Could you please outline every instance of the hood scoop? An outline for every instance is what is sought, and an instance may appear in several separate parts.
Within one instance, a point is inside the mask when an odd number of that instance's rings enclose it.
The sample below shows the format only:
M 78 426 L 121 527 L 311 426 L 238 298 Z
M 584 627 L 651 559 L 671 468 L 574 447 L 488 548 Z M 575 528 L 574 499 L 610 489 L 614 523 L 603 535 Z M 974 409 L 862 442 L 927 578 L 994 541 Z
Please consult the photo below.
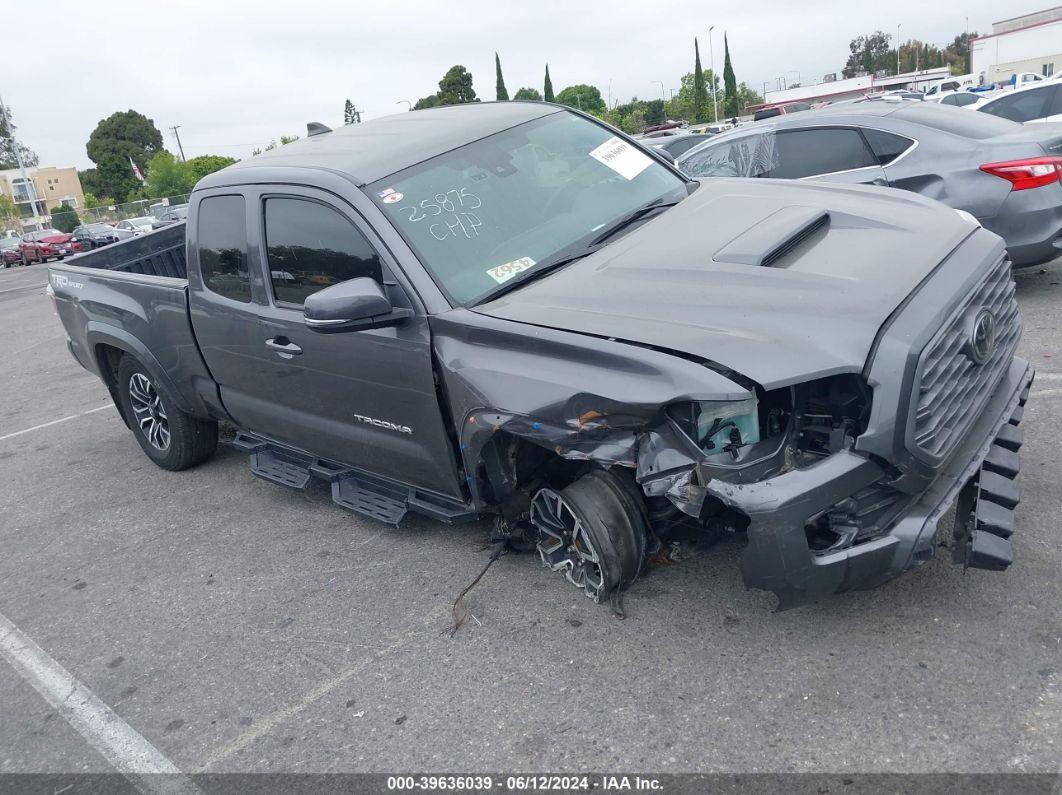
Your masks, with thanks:
M 821 208 L 802 206 L 785 206 L 765 217 L 715 253 L 713 261 L 765 267 L 771 267 L 829 223 L 829 213 Z

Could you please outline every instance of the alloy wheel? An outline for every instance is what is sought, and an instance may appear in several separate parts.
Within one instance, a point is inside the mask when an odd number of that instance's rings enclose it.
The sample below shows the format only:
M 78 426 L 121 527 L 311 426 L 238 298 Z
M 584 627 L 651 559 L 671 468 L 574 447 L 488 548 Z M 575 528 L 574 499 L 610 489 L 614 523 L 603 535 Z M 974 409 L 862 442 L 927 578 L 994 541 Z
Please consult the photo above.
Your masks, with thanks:
M 586 596 L 599 603 L 604 596 L 605 577 L 601 565 L 601 558 L 583 521 L 562 495 L 548 488 L 543 488 L 535 496 L 531 504 L 530 518 L 541 534 L 538 550 L 544 565 L 555 571 L 563 571 L 568 581 L 585 592 Z
M 131 407 L 140 431 L 152 446 L 161 451 L 166 451 L 170 444 L 170 436 L 168 418 L 158 393 L 149 379 L 142 373 L 134 373 L 130 379 L 128 387 Z

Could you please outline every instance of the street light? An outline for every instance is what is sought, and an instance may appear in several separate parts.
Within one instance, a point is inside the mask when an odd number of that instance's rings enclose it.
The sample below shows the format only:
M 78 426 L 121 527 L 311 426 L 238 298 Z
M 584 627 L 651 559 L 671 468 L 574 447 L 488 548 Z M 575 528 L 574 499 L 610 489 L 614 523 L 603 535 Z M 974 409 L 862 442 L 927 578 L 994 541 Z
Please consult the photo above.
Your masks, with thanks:
M 410 101 L 406 100 L 400 100 L 395 103 L 396 104 L 400 104 L 404 103 L 407 104 L 407 109 L 411 111 L 412 109 L 412 104 Z
M 900 30 L 902 23 L 897 23 L 897 70 L 896 74 L 899 75 L 900 73 Z
M 716 93 L 716 82 L 714 70 L 714 45 L 712 35 L 714 29 L 714 25 L 709 27 L 710 63 L 710 67 L 712 83 L 713 115 L 713 121 L 718 121 L 718 111 Z
M 666 104 L 666 98 L 664 85 L 663 81 L 657 80 L 651 80 L 650 82 L 656 83 L 660 85 L 661 89 L 661 93 L 662 101 Z

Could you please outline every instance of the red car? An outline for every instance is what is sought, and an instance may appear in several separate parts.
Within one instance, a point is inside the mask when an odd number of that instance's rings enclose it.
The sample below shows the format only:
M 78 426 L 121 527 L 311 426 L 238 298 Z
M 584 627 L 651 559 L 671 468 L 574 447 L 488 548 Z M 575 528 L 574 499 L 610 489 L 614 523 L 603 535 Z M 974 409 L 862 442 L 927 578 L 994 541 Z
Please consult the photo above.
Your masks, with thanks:
M 40 231 L 28 233 L 22 236 L 20 247 L 21 258 L 24 265 L 28 265 L 31 261 L 41 263 L 53 258 L 61 260 L 76 251 L 71 241 L 71 235 L 52 229 L 47 229 Z

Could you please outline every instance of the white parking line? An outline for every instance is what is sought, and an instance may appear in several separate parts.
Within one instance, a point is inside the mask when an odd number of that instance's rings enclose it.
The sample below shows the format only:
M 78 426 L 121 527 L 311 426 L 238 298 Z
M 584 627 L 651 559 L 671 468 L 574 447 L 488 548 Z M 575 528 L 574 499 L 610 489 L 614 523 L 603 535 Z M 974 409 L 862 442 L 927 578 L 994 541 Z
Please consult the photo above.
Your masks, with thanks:
M 1037 381 L 1044 380 L 1062 380 L 1062 373 L 1046 372 L 1037 372 L 1035 378 Z
M 130 726 L 4 616 L 0 613 L 0 653 L 11 665 L 51 706 L 125 777 L 143 793 L 202 793 L 167 757 Z
M 1048 389 L 1046 390 L 1034 391 L 1030 393 L 1030 397 L 1038 398 L 1045 397 L 1051 397 L 1062 396 L 1062 389 Z
M 102 406 L 79 413 L 21 430 L 0 437 L 0 441 L 2 441 L 61 423 L 110 408 L 114 408 L 113 403 Z

